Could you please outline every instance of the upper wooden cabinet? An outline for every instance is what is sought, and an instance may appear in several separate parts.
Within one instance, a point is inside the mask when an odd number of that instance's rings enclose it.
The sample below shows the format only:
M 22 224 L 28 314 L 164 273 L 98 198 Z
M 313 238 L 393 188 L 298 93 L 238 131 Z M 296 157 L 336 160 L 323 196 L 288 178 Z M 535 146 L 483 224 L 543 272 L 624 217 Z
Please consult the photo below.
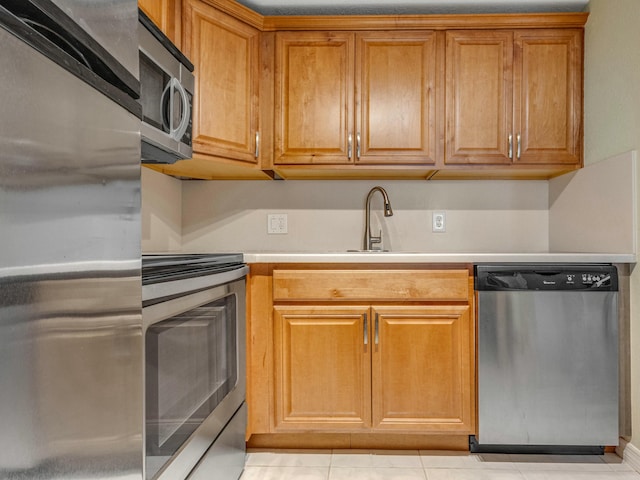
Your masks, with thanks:
M 179 49 L 181 46 L 181 24 L 182 26 L 181 16 L 182 0 L 139 0 L 138 5 L 145 13 Z
M 446 32 L 447 45 L 446 52 L 447 75 L 446 82 L 446 132 L 445 162 L 450 164 L 457 163 L 510 163 L 508 141 L 513 129 L 513 32 L 472 31 Z
M 349 33 L 314 32 L 290 33 L 276 34 L 276 90 L 275 113 L 275 164 L 350 163 L 353 158 L 353 145 L 349 146 L 349 134 L 353 142 L 354 108 L 354 35 Z
M 438 71 L 436 49 L 436 33 L 428 32 L 381 32 L 361 33 L 357 35 L 356 66 L 356 101 L 360 108 L 356 112 L 356 162 L 363 164 L 389 163 L 408 164 L 433 164 L 436 160 L 436 76 Z
M 259 50 L 259 34 L 258 30 L 199 0 L 184 0 L 185 32 L 184 52 L 195 66 L 195 90 L 193 124 L 193 155 L 202 154 L 256 164 L 259 154 L 258 122 Z
M 323 16 L 265 17 L 232 0 L 140 0 L 140 5 L 195 64 L 196 90 L 194 99 L 193 158 L 170 165 L 147 165 L 152 168 L 175 176 L 208 179 L 276 178 L 382 178 L 386 179 L 507 178 L 547 178 L 582 167 L 583 34 L 587 13 L 499 15 Z
M 516 135 L 522 135 L 516 142 L 515 162 L 525 164 L 545 164 L 549 163 L 572 164 L 582 164 L 582 127 L 583 71 L 583 30 L 541 30 L 539 31 L 519 31 L 515 33 L 516 62 L 515 105 Z
M 445 164 L 534 165 L 580 165 L 582 160 L 582 29 L 475 31 L 446 31 L 446 133 Z
M 260 54 L 260 30 L 253 25 L 259 23 L 258 14 L 234 2 L 226 0 L 181 0 L 183 4 L 183 41 L 182 50 L 195 66 L 195 91 L 193 105 L 193 157 L 173 164 L 147 164 L 148 168 L 179 177 L 206 179 L 265 179 L 271 177 L 260 168 L 263 156 L 270 157 L 271 142 L 269 136 L 263 141 L 260 130 L 259 93 L 261 77 Z
M 330 165 L 415 164 L 434 164 L 436 155 L 435 87 L 437 70 L 435 32 L 281 32 L 276 34 L 275 165 L 326 164 Z

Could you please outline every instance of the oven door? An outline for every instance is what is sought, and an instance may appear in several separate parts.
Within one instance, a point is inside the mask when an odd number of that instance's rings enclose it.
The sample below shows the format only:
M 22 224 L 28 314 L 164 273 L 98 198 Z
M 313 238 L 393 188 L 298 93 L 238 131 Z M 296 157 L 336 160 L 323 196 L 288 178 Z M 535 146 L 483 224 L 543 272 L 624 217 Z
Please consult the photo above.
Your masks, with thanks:
M 209 288 L 148 306 L 143 309 L 145 346 L 145 479 L 185 479 L 245 400 L 246 391 L 245 338 L 245 278 L 222 285 Z

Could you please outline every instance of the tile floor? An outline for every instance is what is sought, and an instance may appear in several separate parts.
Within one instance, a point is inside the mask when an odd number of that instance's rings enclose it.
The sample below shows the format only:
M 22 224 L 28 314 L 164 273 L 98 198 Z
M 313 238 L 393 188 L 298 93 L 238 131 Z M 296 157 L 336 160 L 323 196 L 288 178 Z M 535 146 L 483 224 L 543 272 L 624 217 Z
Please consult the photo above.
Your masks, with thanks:
M 611 453 L 600 456 L 587 456 L 468 454 L 463 452 L 421 451 L 355 451 L 334 450 L 330 451 L 277 451 L 273 452 L 251 451 L 247 454 L 246 467 L 240 480 L 640 480 L 640 475 L 616 455 Z

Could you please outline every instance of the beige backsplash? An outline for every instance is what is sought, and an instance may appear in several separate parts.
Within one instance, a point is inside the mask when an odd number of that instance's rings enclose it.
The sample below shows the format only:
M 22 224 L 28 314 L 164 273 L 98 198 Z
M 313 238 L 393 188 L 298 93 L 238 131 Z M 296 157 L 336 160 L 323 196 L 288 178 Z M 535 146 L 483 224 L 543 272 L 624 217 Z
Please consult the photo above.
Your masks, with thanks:
M 548 183 L 544 181 L 219 181 L 180 181 L 143 168 L 143 252 L 187 250 L 191 252 L 218 251 L 338 251 L 361 248 L 364 226 L 364 203 L 368 190 L 379 183 L 389 194 L 394 212 L 393 217 L 383 218 L 380 212 L 381 202 L 377 195 L 372 202 L 372 225 L 375 232 L 382 226 L 385 247 L 395 251 L 446 252 L 546 252 L 548 248 Z M 288 235 L 267 235 L 267 217 L 268 213 L 286 213 L 288 217 Z M 434 210 L 446 212 L 446 233 L 431 232 L 431 215 Z M 177 244 L 177 216 L 174 210 L 181 205 L 181 248 Z M 170 212 L 163 212 L 172 201 Z
M 142 184 L 143 252 L 333 252 L 361 248 L 364 229 L 364 202 L 370 188 L 379 184 L 388 191 L 394 213 L 393 217 L 383 218 L 381 211 L 381 196 L 375 195 L 372 204 L 372 227 L 375 234 L 382 227 L 384 248 L 400 252 L 543 253 L 548 252 L 635 253 L 635 153 L 629 153 L 589 165 L 580 171 L 547 181 L 362 181 L 183 181 L 143 168 Z M 266 234 L 268 213 L 285 213 L 288 218 L 288 233 L 283 235 Z M 446 215 L 446 233 L 431 232 L 432 211 L 444 211 Z
M 181 250 L 182 234 L 182 181 L 146 168 L 142 168 L 142 203 L 141 207 L 142 227 L 142 253 L 161 252 L 173 252 Z

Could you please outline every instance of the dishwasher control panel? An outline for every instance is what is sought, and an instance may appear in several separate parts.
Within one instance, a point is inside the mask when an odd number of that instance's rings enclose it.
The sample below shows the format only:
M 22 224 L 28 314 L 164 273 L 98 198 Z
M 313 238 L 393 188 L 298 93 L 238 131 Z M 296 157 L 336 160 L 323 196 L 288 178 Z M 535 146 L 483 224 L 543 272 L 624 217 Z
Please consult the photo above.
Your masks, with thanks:
M 595 291 L 618 291 L 617 271 L 616 267 L 611 265 L 581 265 L 565 264 L 557 265 L 551 264 L 529 265 L 476 265 L 475 290 L 530 290 L 539 291 L 548 290 L 555 291 L 586 290 Z

